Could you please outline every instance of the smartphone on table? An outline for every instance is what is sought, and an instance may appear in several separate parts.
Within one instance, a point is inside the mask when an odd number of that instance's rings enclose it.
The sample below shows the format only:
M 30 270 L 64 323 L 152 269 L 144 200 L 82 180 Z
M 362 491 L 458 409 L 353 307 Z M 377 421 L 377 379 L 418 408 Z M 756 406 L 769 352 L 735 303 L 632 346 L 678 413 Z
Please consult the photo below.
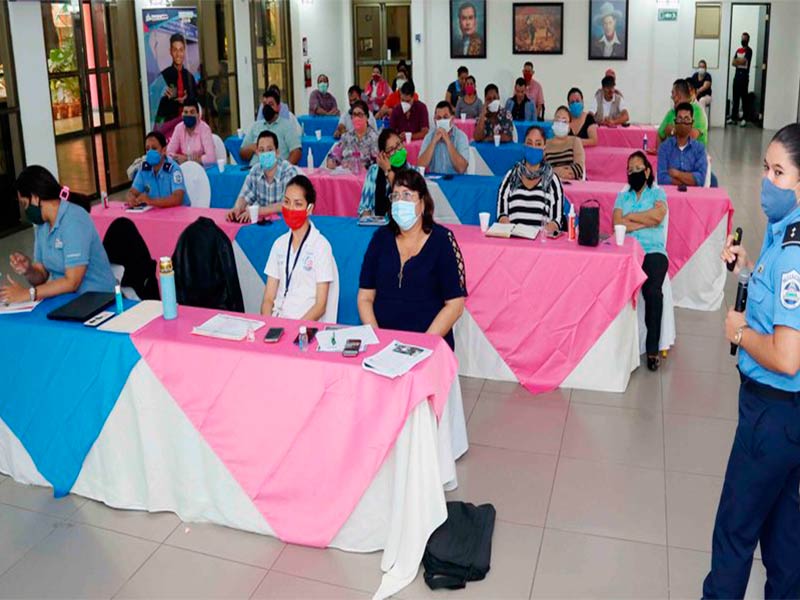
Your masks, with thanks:
M 348 339 L 345 344 L 345 347 L 342 353 L 343 357 L 354 357 L 358 355 L 360 351 L 361 345 L 361 339 Z
M 273 327 L 268 330 L 264 338 L 264 343 L 277 343 L 282 336 L 284 332 L 284 328 L 278 327 Z

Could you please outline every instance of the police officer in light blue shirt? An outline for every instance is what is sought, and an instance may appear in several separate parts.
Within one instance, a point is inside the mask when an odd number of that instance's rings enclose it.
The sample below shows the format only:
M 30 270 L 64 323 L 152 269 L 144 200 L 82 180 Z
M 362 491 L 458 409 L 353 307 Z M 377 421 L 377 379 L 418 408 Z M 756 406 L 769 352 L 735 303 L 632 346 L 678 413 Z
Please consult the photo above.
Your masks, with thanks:
M 465 133 L 453 125 L 453 107 L 446 101 L 441 101 L 436 105 L 435 114 L 435 128 L 426 135 L 422 143 L 417 163 L 421 167 L 427 168 L 430 172 L 442 174 L 462 174 L 467 171 L 469 162 L 469 141 Z
M 16 184 L 19 201 L 29 221 L 36 225 L 34 257 L 32 262 L 26 255 L 16 252 L 11 255 L 10 264 L 13 271 L 27 281 L 23 286 L 9 276 L 0 285 L 0 302 L 11 303 L 39 300 L 74 292 L 82 293 L 92 291 L 113 292 L 116 282 L 98 233 L 89 215 L 83 207 L 70 201 L 69 189 L 61 186 L 49 171 L 37 164 L 26 168 L 19 175 Z
M 729 311 L 725 326 L 727 339 L 739 346 L 739 367 L 741 382 L 739 394 L 739 420 L 729 460 L 714 529 L 711 570 L 704 583 L 703 598 L 744 598 L 756 545 L 760 542 L 762 557 L 767 573 L 765 598 L 800 598 L 800 372 L 800 198 L 800 123 L 783 127 L 773 138 L 765 155 L 765 174 L 762 181 L 761 204 L 768 221 L 760 256 L 754 264 L 749 262 L 743 246 L 733 246 L 731 236 L 722 254 L 723 261 L 736 261 L 736 271 L 747 269 L 752 271 L 745 314 Z
M 136 176 L 128 193 L 126 199 L 131 206 L 138 206 L 143 204 L 163 208 L 183 205 L 189 207 L 190 201 L 180 166 L 172 159 L 168 157 L 166 151 L 167 145 L 165 137 L 161 132 L 154 131 L 147 134 L 145 141 L 145 160 Z

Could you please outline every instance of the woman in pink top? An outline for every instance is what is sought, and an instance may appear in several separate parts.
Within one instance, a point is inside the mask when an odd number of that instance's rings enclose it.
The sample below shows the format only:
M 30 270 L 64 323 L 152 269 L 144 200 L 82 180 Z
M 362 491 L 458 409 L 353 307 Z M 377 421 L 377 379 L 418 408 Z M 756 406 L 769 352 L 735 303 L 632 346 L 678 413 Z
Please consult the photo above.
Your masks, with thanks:
M 368 104 L 370 111 L 374 114 L 378 112 L 391 92 L 391 89 L 387 81 L 382 78 L 382 65 L 375 65 L 373 68 L 372 77 L 365 87 L 365 99 Z
M 199 112 L 196 100 L 184 103 L 182 122 L 176 126 L 167 146 L 167 154 L 180 164 L 189 161 L 199 162 L 204 165 L 211 165 L 216 163 L 216 154 L 210 126 L 199 118 Z

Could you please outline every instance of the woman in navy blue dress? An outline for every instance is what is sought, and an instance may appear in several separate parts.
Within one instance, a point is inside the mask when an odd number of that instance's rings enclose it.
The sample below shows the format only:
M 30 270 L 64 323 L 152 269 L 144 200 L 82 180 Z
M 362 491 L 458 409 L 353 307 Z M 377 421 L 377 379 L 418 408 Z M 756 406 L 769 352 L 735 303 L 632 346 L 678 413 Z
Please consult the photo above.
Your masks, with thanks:
M 454 347 L 452 328 L 463 311 L 467 293 L 463 258 L 452 231 L 433 222 L 434 205 L 423 177 L 417 171 L 405 170 L 396 174 L 391 195 L 391 217 L 389 223 L 376 231 L 367 249 L 361 269 L 358 308 L 362 323 L 382 328 L 428 333 L 442 336 L 450 347 Z

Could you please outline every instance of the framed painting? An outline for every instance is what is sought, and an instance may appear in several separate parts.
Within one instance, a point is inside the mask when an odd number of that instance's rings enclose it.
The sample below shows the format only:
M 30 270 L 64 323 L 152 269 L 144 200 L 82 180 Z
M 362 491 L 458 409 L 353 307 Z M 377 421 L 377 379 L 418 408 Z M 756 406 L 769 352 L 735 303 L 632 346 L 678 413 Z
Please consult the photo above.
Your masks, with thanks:
M 628 0 L 589 0 L 590 4 L 589 17 L 589 25 L 588 56 L 589 60 L 627 60 L 628 20 Z
M 563 54 L 563 3 L 514 3 L 512 14 L 512 50 L 514 54 Z
M 486 0 L 450 0 L 450 52 L 451 58 L 486 58 Z

